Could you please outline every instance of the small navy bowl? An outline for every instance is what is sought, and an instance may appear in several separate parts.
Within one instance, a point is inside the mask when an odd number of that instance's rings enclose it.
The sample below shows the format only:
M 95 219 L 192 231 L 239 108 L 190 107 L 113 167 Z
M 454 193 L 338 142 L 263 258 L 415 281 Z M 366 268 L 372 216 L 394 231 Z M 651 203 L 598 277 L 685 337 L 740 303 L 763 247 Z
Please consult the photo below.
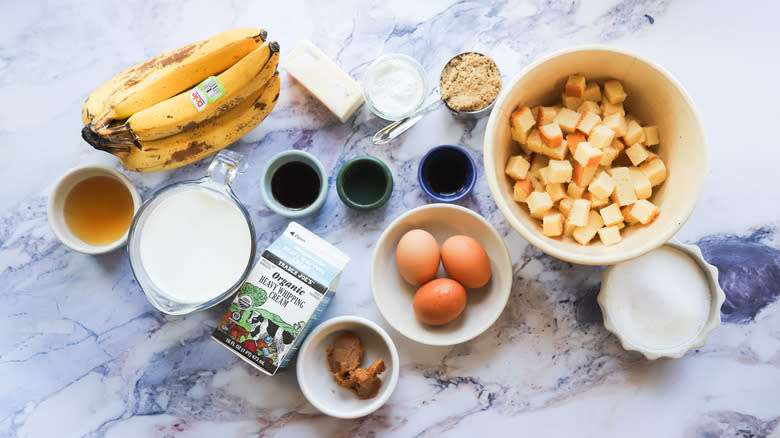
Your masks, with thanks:
M 476 165 L 470 154 L 464 148 L 453 145 L 440 145 L 432 148 L 422 157 L 418 169 L 418 182 L 425 193 L 435 201 L 449 203 L 457 201 L 469 194 L 475 184 L 477 173 Z M 429 182 L 432 170 L 445 174 L 440 176 L 451 176 L 455 173 L 463 173 L 462 186 L 455 191 L 446 193 L 442 193 L 434 189 Z

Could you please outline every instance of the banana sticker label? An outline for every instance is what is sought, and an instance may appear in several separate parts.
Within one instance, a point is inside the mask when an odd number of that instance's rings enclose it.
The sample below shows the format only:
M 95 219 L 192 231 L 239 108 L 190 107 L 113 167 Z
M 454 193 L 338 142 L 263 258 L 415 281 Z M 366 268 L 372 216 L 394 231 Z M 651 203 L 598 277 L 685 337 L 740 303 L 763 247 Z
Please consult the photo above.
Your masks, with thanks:
M 212 75 L 190 91 L 190 99 L 191 101 L 198 111 L 202 111 L 207 105 L 209 103 L 216 101 L 226 93 L 224 86 L 218 78 Z

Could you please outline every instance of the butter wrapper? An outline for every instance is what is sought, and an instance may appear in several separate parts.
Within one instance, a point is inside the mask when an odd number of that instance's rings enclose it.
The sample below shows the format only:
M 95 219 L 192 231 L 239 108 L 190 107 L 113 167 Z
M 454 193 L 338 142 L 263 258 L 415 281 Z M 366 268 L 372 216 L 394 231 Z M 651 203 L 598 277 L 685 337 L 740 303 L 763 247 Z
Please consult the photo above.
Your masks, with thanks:
M 308 332 L 332 299 L 336 285 L 344 268 L 349 261 L 349 257 L 330 244 L 295 222 L 291 222 L 283 233 L 265 250 L 242 286 L 225 314 L 212 334 L 212 338 L 262 372 L 272 375 L 289 364 Z

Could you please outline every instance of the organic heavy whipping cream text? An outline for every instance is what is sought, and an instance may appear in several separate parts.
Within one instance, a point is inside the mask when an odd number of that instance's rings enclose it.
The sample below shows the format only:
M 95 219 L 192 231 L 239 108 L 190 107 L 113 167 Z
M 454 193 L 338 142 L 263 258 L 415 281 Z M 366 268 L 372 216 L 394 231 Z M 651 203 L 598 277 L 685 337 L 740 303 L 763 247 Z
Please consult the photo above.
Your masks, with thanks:
M 246 268 L 251 252 L 251 236 L 248 224 L 240 209 L 223 196 L 204 190 L 187 190 L 179 192 L 164 200 L 149 214 L 140 237 L 140 257 L 145 270 L 154 284 L 172 300 L 183 303 L 198 303 L 207 301 L 225 292 L 238 281 Z
M 706 322 L 711 308 L 711 299 L 708 280 L 701 268 L 691 257 L 679 250 L 664 246 L 636 259 L 615 265 L 609 275 L 609 295 L 608 312 L 616 328 L 627 339 L 637 344 L 659 349 L 673 347 L 689 341 L 698 335 Z

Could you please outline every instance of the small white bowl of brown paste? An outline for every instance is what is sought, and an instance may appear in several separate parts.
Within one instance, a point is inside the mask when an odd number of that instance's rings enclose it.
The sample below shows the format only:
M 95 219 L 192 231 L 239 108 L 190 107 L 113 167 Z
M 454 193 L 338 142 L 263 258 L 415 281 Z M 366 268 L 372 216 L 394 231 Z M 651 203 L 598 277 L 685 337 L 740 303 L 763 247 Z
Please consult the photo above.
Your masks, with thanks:
M 339 418 L 358 418 L 369 414 L 380 408 L 389 398 L 396 386 L 399 375 L 399 362 L 397 350 L 391 338 L 382 328 L 372 321 L 356 316 L 342 316 L 327 320 L 314 329 L 307 337 L 302 345 L 297 358 L 296 370 L 299 385 L 306 399 L 316 408 L 327 415 Z

